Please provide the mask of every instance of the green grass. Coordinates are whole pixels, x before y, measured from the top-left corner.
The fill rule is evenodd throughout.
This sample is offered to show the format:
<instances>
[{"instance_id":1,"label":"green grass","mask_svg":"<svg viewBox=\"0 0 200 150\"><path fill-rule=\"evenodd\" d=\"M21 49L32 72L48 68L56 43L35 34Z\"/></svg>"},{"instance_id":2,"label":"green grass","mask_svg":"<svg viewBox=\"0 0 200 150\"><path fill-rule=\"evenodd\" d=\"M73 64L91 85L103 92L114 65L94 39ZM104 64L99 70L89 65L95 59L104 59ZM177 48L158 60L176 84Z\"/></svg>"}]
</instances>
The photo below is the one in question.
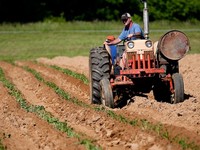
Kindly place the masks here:
<instances>
[{"instance_id":1,"label":"green grass","mask_svg":"<svg viewBox=\"0 0 200 150\"><path fill-rule=\"evenodd\" d=\"M2 140L0 138L0 150L6 150L6 147L2 144Z\"/></svg>"},{"instance_id":2,"label":"green grass","mask_svg":"<svg viewBox=\"0 0 200 150\"><path fill-rule=\"evenodd\" d=\"M124 25L120 22L80 22L50 22L23 24L0 24L0 60L11 60L30 59L34 59L40 57L46 57L51 58L57 56L68 56L70 57L79 55L84 56L88 56L91 48L102 45L107 35L113 35L117 37L120 33ZM168 31L173 29L177 29L185 32L190 40L191 46L191 53L200 53L199 47L200 45L198 41L200 38L200 30L198 22L178 22L160 21L155 22L150 22L149 26L150 28L150 37L153 41L157 41L162 35ZM142 26L143 28L143 22L138 22Z\"/></svg>"}]
</instances>

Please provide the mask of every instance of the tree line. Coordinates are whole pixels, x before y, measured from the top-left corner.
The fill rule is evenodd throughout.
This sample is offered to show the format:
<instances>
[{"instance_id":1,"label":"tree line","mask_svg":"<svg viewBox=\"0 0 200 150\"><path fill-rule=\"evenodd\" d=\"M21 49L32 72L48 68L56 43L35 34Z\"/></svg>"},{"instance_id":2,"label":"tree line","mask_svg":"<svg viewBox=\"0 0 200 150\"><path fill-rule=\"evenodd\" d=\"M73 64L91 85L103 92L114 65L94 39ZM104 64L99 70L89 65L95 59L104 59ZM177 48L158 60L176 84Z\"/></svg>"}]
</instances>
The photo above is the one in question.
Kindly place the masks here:
<instances>
[{"instance_id":1,"label":"tree line","mask_svg":"<svg viewBox=\"0 0 200 150\"><path fill-rule=\"evenodd\" d=\"M141 0L88 0L81 1L79 0L73 0L71 1L63 0L6 0L0 0L0 23L9 22L19 22L23 23L43 21L44 19L54 17L60 17L68 21L73 21L77 20L82 21L92 21L96 20L105 21L119 20L122 13L128 12L136 18L138 19L142 19L143 7ZM193 20L200 20L200 1L198 0L147 0L148 7L149 11L149 18L151 21L158 20L178 20L182 21Z\"/></svg>"}]
</instances>

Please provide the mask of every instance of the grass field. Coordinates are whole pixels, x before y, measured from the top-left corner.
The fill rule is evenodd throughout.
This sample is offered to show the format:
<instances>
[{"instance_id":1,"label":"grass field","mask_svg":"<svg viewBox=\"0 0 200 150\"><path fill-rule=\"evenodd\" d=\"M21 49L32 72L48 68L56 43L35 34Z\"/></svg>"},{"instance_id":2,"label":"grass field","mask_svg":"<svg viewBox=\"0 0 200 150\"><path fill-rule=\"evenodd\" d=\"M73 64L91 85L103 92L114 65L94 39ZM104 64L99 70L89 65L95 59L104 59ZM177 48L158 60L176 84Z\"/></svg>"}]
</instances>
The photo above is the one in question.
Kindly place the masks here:
<instances>
[{"instance_id":1,"label":"grass field","mask_svg":"<svg viewBox=\"0 0 200 150\"><path fill-rule=\"evenodd\" d=\"M76 55L88 56L91 48L102 45L107 35L113 35L117 37L120 33L124 25L120 22L50 22L23 24L0 24L0 60L5 60L34 59L40 57L47 57L51 58L57 56L78 56ZM190 53L200 53L199 46L200 48L199 38L200 40L200 32L199 23L183 22L179 22L159 21L157 22L150 22L149 26L150 30L150 37L153 41L157 41L162 35L168 31L173 29L177 29L183 31L188 37L190 41L191 49ZM138 23L143 27L143 23L138 21Z\"/></svg>"}]
</instances>

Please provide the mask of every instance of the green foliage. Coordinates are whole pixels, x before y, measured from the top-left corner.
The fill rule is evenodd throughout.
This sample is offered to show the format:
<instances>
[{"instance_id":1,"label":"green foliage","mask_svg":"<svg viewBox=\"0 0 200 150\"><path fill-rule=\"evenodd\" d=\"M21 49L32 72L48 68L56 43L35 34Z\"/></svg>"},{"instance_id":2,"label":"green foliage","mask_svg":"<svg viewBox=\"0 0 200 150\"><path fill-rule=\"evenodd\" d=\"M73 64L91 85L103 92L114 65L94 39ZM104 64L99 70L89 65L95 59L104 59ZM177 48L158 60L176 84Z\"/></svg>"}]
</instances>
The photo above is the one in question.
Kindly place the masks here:
<instances>
[{"instance_id":1,"label":"green foliage","mask_svg":"<svg viewBox=\"0 0 200 150\"><path fill-rule=\"evenodd\" d=\"M88 0L82 1L78 0L74 0L69 2L65 0L54 1L42 0L44 1L39 0L35 1L36 0L22 1L14 1L9 0L2 2L0 6L1 14L0 23L9 22L19 22L23 23L43 21L53 22L57 21L61 22L65 20L70 21L90 21L99 20L104 21L119 20L122 13L129 12L133 15L135 14L142 17L143 5L140 0L98 0L92 1ZM149 7L150 16L150 20L158 20L162 19L173 20L179 20L183 21L193 19L200 20L200 15L199 17L200 9L200 0L164 0L166 1L160 0L146 0ZM81 6L81 10L79 7L76 6ZM9 13L6 12L9 10Z\"/></svg>"},{"instance_id":2,"label":"green foliage","mask_svg":"<svg viewBox=\"0 0 200 150\"><path fill-rule=\"evenodd\" d=\"M51 16L46 17L44 20L44 22L50 23L54 22L61 23L67 22L66 21L64 17L64 13L61 13L59 17Z\"/></svg>"},{"instance_id":3,"label":"green foliage","mask_svg":"<svg viewBox=\"0 0 200 150\"><path fill-rule=\"evenodd\" d=\"M90 143L92 143L93 142L87 139L83 139L85 140L82 140L80 144L82 144L86 146L87 150L102 150L102 148L98 147L96 147Z\"/></svg>"},{"instance_id":4,"label":"green foliage","mask_svg":"<svg viewBox=\"0 0 200 150\"><path fill-rule=\"evenodd\" d=\"M47 85L53 89L54 89L55 93L56 93L66 100L73 102L73 103L78 105L81 106L85 107L89 107L91 106L87 105L81 101L78 100L74 98L71 98L70 94L65 92L64 90L59 87L54 83L49 81L45 81L41 76L40 73L39 73L33 69L32 69L28 67L24 67L24 69L25 69L33 74L36 78L37 79Z\"/></svg>"},{"instance_id":5,"label":"green foliage","mask_svg":"<svg viewBox=\"0 0 200 150\"><path fill-rule=\"evenodd\" d=\"M6 150L7 148L2 144L2 140L0 138L0 150Z\"/></svg>"},{"instance_id":6,"label":"green foliage","mask_svg":"<svg viewBox=\"0 0 200 150\"><path fill-rule=\"evenodd\" d=\"M136 14L134 14L132 18L134 22L142 22L142 17Z\"/></svg>"},{"instance_id":7,"label":"green foliage","mask_svg":"<svg viewBox=\"0 0 200 150\"><path fill-rule=\"evenodd\" d=\"M85 75L76 73L70 70L65 68L65 69L54 65L52 66L51 67L57 70L59 70L63 72L63 73L71 76L77 79L81 79L79 80L83 81L83 83L88 85L89 84L89 80L88 79Z\"/></svg>"},{"instance_id":8,"label":"green foliage","mask_svg":"<svg viewBox=\"0 0 200 150\"><path fill-rule=\"evenodd\" d=\"M152 0L148 1L150 16L150 20L161 20L165 19L170 20L179 20L184 21L194 19L200 20L200 18L198 14L200 13L200 1L198 0L193 0L189 1L185 0L167 0L163 1L157 0Z\"/></svg>"}]
</instances>

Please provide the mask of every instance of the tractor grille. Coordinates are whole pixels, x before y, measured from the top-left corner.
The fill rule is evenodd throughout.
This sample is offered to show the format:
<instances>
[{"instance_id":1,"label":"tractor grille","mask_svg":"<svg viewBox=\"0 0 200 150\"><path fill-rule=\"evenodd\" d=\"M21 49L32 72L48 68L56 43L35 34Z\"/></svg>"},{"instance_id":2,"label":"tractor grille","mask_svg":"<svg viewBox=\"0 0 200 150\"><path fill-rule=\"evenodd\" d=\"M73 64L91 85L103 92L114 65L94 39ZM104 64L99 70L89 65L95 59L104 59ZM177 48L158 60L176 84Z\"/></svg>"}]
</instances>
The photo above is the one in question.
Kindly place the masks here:
<instances>
[{"instance_id":1,"label":"tractor grille","mask_svg":"<svg viewBox=\"0 0 200 150\"><path fill-rule=\"evenodd\" d=\"M146 69L155 68L155 62L154 55L152 51L143 51L143 53L141 54L136 53L138 52L133 52L127 53L127 61L129 68L136 69Z\"/></svg>"},{"instance_id":2,"label":"tractor grille","mask_svg":"<svg viewBox=\"0 0 200 150\"><path fill-rule=\"evenodd\" d=\"M164 69L160 68L156 68L156 63L153 51L139 51L135 52L127 52L127 58L125 64L125 69L120 71L120 74L124 75L128 75L130 77L134 77L132 78L139 77L152 77L159 73L164 73L165 71Z\"/></svg>"}]
</instances>

